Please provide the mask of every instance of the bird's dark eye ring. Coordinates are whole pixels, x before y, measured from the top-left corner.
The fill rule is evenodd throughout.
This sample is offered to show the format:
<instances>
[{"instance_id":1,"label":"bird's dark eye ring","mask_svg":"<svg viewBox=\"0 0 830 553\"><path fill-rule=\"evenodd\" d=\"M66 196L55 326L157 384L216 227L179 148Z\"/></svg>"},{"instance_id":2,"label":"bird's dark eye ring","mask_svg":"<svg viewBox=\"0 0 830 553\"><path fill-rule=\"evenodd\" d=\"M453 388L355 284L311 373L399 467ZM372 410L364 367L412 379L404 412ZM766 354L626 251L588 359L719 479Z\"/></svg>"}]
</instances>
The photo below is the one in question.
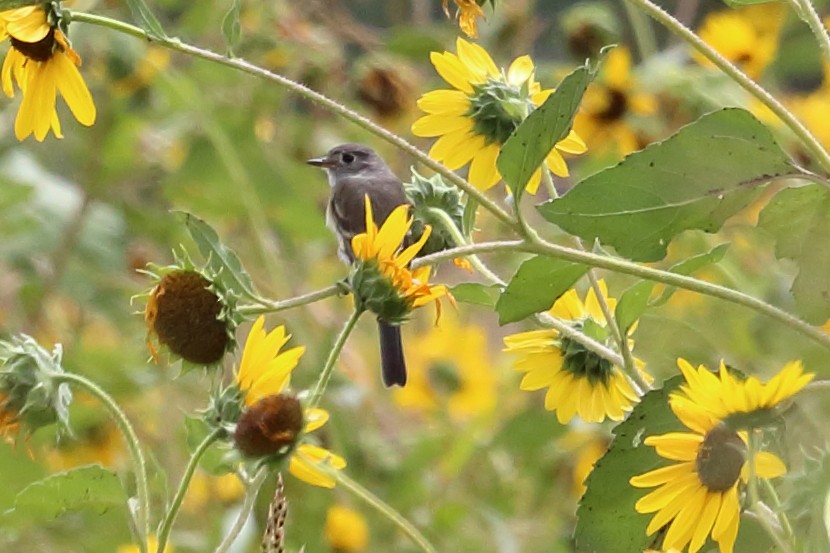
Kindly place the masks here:
<instances>
[{"instance_id":1,"label":"bird's dark eye ring","mask_svg":"<svg viewBox=\"0 0 830 553\"><path fill-rule=\"evenodd\" d=\"M342 161L347 164L351 164L355 159L355 155L348 153L343 153L342 156Z\"/></svg>"}]
</instances>

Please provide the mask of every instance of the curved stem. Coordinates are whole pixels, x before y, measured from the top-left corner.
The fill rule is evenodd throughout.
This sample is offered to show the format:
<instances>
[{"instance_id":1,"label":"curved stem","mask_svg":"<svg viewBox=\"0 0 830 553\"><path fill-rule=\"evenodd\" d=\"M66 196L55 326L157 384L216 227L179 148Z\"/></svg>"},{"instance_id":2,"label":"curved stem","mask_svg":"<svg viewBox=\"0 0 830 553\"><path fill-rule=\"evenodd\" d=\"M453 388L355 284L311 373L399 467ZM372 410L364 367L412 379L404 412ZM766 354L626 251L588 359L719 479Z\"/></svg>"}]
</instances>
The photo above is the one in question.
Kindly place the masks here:
<instances>
[{"instance_id":1,"label":"curved stem","mask_svg":"<svg viewBox=\"0 0 830 553\"><path fill-rule=\"evenodd\" d=\"M437 551L420 531L391 506L355 481L351 479L340 471L331 471L332 475L336 477L338 483L371 506L397 526L402 531L425 553L437 553Z\"/></svg>"},{"instance_id":2,"label":"curved stem","mask_svg":"<svg viewBox=\"0 0 830 553\"><path fill-rule=\"evenodd\" d=\"M259 304L248 304L237 307L239 313L247 315L254 315L277 312L290 309L315 302L338 294L343 289L337 285L331 285L331 286L312 292L284 300L276 301L270 300L266 298L258 298Z\"/></svg>"},{"instance_id":3,"label":"curved stem","mask_svg":"<svg viewBox=\"0 0 830 553\"><path fill-rule=\"evenodd\" d=\"M430 158L427 154L394 133L327 97L299 83L238 58L230 58L218 53L184 43L175 38L157 37L150 36L141 28L110 18L82 12L68 12L69 21L81 22L106 27L122 33L146 40L151 40L164 47L242 71L274 83L322 106L328 110L354 123L410 155L461 189L506 225L515 229L515 222L510 215L476 188L443 165Z\"/></svg>"},{"instance_id":4,"label":"curved stem","mask_svg":"<svg viewBox=\"0 0 830 553\"><path fill-rule=\"evenodd\" d=\"M136 481L136 491L138 498L138 502L135 525L138 533L136 537L141 553L147 553L147 537L149 533L149 496L146 464L137 435L127 417L111 396L94 382L78 374L65 372L55 374L53 379L57 382L65 382L76 385L100 401L106 408L127 443Z\"/></svg>"},{"instance_id":5,"label":"curved stem","mask_svg":"<svg viewBox=\"0 0 830 553\"><path fill-rule=\"evenodd\" d=\"M468 245L468 242L449 215L444 210L437 208L428 208L430 215L436 218L441 224L443 228L449 232L457 246L463 246ZM471 264L482 276L493 284L504 285L500 277L490 270L481 260L477 255L471 253L468 257Z\"/></svg>"},{"instance_id":6,"label":"curved stem","mask_svg":"<svg viewBox=\"0 0 830 553\"><path fill-rule=\"evenodd\" d=\"M811 0L787 0L794 8L799 16L809 27L819 44L826 63L830 62L830 33L829 33Z\"/></svg>"},{"instance_id":7,"label":"curved stem","mask_svg":"<svg viewBox=\"0 0 830 553\"><path fill-rule=\"evenodd\" d=\"M792 553L792 549L787 541L782 535L782 528L779 526L774 514L770 512L769 508L761 502L758 487L758 476L754 461L756 453L760 452L757 432L751 431L749 436L747 452L749 475L747 490L749 498L750 509L756 516L759 523L776 545L779 550L783 553Z\"/></svg>"},{"instance_id":8,"label":"curved stem","mask_svg":"<svg viewBox=\"0 0 830 553\"><path fill-rule=\"evenodd\" d=\"M258 492L264 481L267 475L267 470L264 466L259 468L253 479L247 488L245 497L241 506L240 511L233 525L225 537L215 550L215 553L224 553L228 551L244 527L253 509Z\"/></svg>"},{"instance_id":9,"label":"curved stem","mask_svg":"<svg viewBox=\"0 0 830 553\"><path fill-rule=\"evenodd\" d=\"M611 349L574 328L567 323L545 312L537 314L536 318L542 323L553 328L560 334L581 344L598 355L613 364L619 366L624 366L624 359L617 353Z\"/></svg>"},{"instance_id":10,"label":"curved stem","mask_svg":"<svg viewBox=\"0 0 830 553\"><path fill-rule=\"evenodd\" d=\"M806 149L811 153L824 170L830 172L830 155L816 138L789 110L767 91L751 79L739 69L727 60L698 36L670 14L650 0L626 0L637 6L693 47L743 88L769 108L801 141Z\"/></svg>"},{"instance_id":11,"label":"curved stem","mask_svg":"<svg viewBox=\"0 0 830 553\"><path fill-rule=\"evenodd\" d=\"M157 553L162 553L165 548L169 535L189 486L190 482L199 462L204 454L213 442L217 440L222 434L224 430L216 429L201 442L193 453L186 467L173 500L163 520L160 525L158 533L158 544Z\"/></svg>"},{"instance_id":12,"label":"curved stem","mask_svg":"<svg viewBox=\"0 0 830 553\"><path fill-rule=\"evenodd\" d=\"M359 318L364 311L361 309L356 309L345 323L340 333L337 337L319 377L308 403L308 408L316 408L318 405L326 389L334 369L337 360L348 338Z\"/></svg>"}]
</instances>

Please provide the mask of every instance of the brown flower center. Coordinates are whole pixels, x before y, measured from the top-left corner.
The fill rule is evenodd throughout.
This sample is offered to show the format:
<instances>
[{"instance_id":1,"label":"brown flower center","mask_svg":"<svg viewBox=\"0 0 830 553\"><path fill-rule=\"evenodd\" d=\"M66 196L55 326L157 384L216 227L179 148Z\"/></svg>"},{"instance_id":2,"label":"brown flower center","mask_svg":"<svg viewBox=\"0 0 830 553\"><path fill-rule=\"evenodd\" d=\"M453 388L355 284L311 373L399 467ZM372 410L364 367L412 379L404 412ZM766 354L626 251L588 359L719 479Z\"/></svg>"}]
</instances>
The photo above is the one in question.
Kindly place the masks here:
<instances>
[{"instance_id":1,"label":"brown flower center","mask_svg":"<svg viewBox=\"0 0 830 553\"><path fill-rule=\"evenodd\" d=\"M696 459L696 467L701 482L709 490L715 492L724 492L732 488L739 478L746 456L746 445L736 432L723 425L719 425L709 431L699 449Z\"/></svg>"},{"instance_id":2,"label":"brown flower center","mask_svg":"<svg viewBox=\"0 0 830 553\"><path fill-rule=\"evenodd\" d=\"M606 92L606 106L597 114L597 118L605 122L613 122L622 119L628 111L628 100L627 96L624 92L614 88L609 88Z\"/></svg>"},{"instance_id":3,"label":"brown flower center","mask_svg":"<svg viewBox=\"0 0 830 553\"><path fill-rule=\"evenodd\" d=\"M55 38L55 28L51 28L48 34L40 41L33 43L24 42L13 37L10 38L12 46L28 58L38 62L44 62L50 60L55 49L60 47Z\"/></svg>"},{"instance_id":4,"label":"brown flower center","mask_svg":"<svg viewBox=\"0 0 830 553\"><path fill-rule=\"evenodd\" d=\"M286 453L295 443L303 427L303 414L300 402L294 395L278 394L263 398L243 412L238 421L234 435L234 442L238 450L249 457L261 457Z\"/></svg>"}]
</instances>

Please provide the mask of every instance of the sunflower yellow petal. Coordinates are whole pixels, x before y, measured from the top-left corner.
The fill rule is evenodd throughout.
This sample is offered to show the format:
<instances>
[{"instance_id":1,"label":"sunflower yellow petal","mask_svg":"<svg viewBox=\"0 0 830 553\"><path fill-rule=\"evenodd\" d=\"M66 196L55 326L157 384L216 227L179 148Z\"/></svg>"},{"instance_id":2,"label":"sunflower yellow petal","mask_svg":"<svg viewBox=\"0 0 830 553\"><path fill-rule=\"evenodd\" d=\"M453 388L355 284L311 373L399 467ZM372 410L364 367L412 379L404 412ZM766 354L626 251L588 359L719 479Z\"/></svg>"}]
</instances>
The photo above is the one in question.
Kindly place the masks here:
<instances>
[{"instance_id":1,"label":"sunflower yellow petal","mask_svg":"<svg viewBox=\"0 0 830 553\"><path fill-rule=\"evenodd\" d=\"M478 45L467 41L459 37L456 42L458 56L461 61L475 77L474 84L483 83L487 77L497 78L500 75L498 69L490 56L485 49Z\"/></svg>"},{"instance_id":2,"label":"sunflower yellow petal","mask_svg":"<svg viewBox=\"0 0 830 553\"><path fill-rule=\"evenodd\" d=\"M430 53L430 60L438 73L446 82L458 90L470 96L474 91L470 81L478 82L476 75L471 72L461 61L456 55L448 52L441 53L435 52Z\"/></svg>"},{"instance_id":3,"label":"sunflower yellow petal","mask_svg":"<svg viewBox=\"0 0 830 553\"><path fill-rule=\"evenodd\" d=\"M452 90L440 89L438 90L430 91L426 93L418 99L417 105L420 109L429 114L464 115L470 110L470 99L466 94L458 90Z\"/></svg>"},{"instance_id":4,"label":"sunflower yellow petal","mask_svg":"<svg viewBox=\"0 0 830 553\"><path fill-rule=\"evenodd\" d=\"M320 428L326 424L330 417L329 413L325 409L319 408L310 408L305 411L305 426L304 431L307 433L312 432Z\"/></svg>"},{"instance_id":5,"label":"sunflower yellow petal","mask_svg":"<svg viewBox=\"0 0 830 553\"><path fill-rule=\"evenodd\" d=\"M560 153L554 148L549 153L545 158L545 162L547 166L553 174L563 178L569 176L569 171L566 162Z\"/></svg>"},{"instance_id":6,"label":"sunflower yellow petal","mask_svg":"<svg viewBox=\"0 0 830 553\"><path fill-rule=\"evenodd\" d=\"M580 136L573 130L571 130L566 137L556 143L555 148L563 152L576 155L582 154L587 151L587 146Z\"/></svg>"},{"instance_id":7,"label":"sunflower yellow petal","mask_svg":"<svg viewBox=\"0 0 830 553\"><path fill-rule=\"evenodd\" d=\"M454 170L459 168L466 164L484 148L486 142L484 137L475 133L468 139L460 143L457 149L449 155L443 161L444 165L450 169Z\"/></svg>"},{"instance_id":8,"label":"sunflower yellow petal","mask_svg":"<svg viewBox=\"0 0 830 553\"><path fill-rule=\"evenodd\" d=\"M510 84L516 87L520 87L526 82L533 77L535 68L532 60L528 54L517 58L512 62L508 69L507 75L507 79Z\"/></svg>"},{"instance_id":9,"label":"sunflower yellow petal","mask_svg":"<svg viewBox=\"0 0 830 553\"><path fill-rule=\"evenodd\" d=\"M411 128L411 132L415 135L421 137L434 137L450 133L458 130L470 128L470 120L464 116L443 114L430 114L422 117L415 121Z\"/></svg>"},{"instance_id":10,"label":"sunflower yellow petal","mask_svg":"<svg viewBox=\"0 0 830 553\"><path fill-rule=\"evenodd\" d=\"M496 166L496 161L500 150L498 145L494 143L487 146L477 152L471 163L468 178L469 182L478 189L483 191L489 189L498 182L501 178Z\"/></svg>"},{"instance_id":11,"label":"sunflower yellow petal","mask_svg":"<svg viewBox=\"0 0 830 553\"><path fill-rule=\"evenodd\" d=\"M65 100L76 120L83 125L90 126L94 124L96 117L96 109L91 95L77 67L65 54L55 54L51 61L55 66L57 85L59 91Z\"/></svg>"}]
</instances>

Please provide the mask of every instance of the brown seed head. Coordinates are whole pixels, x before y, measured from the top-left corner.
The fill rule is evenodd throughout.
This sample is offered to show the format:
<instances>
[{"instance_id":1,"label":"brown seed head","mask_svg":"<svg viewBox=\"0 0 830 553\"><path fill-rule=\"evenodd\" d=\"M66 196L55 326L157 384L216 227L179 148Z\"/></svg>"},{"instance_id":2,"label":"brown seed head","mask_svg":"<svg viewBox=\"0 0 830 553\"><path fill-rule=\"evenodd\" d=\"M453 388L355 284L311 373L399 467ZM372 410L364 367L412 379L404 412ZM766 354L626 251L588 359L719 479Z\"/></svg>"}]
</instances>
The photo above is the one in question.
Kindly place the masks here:
<instances>
[{"instance_id":1,"label":"brown seed head","mask_svg":"<svg viewBox=\"0 0 830 553\"><path fill-rule=\"evenodd\" d=\"M303 414L301 404L294 395L279 394L265 397L244 411L238 420L236 429L234 433L234 442L238 450L248 457L263 457L287 452L295 443L303 427Z\"/></svg>"}]
</instances>

